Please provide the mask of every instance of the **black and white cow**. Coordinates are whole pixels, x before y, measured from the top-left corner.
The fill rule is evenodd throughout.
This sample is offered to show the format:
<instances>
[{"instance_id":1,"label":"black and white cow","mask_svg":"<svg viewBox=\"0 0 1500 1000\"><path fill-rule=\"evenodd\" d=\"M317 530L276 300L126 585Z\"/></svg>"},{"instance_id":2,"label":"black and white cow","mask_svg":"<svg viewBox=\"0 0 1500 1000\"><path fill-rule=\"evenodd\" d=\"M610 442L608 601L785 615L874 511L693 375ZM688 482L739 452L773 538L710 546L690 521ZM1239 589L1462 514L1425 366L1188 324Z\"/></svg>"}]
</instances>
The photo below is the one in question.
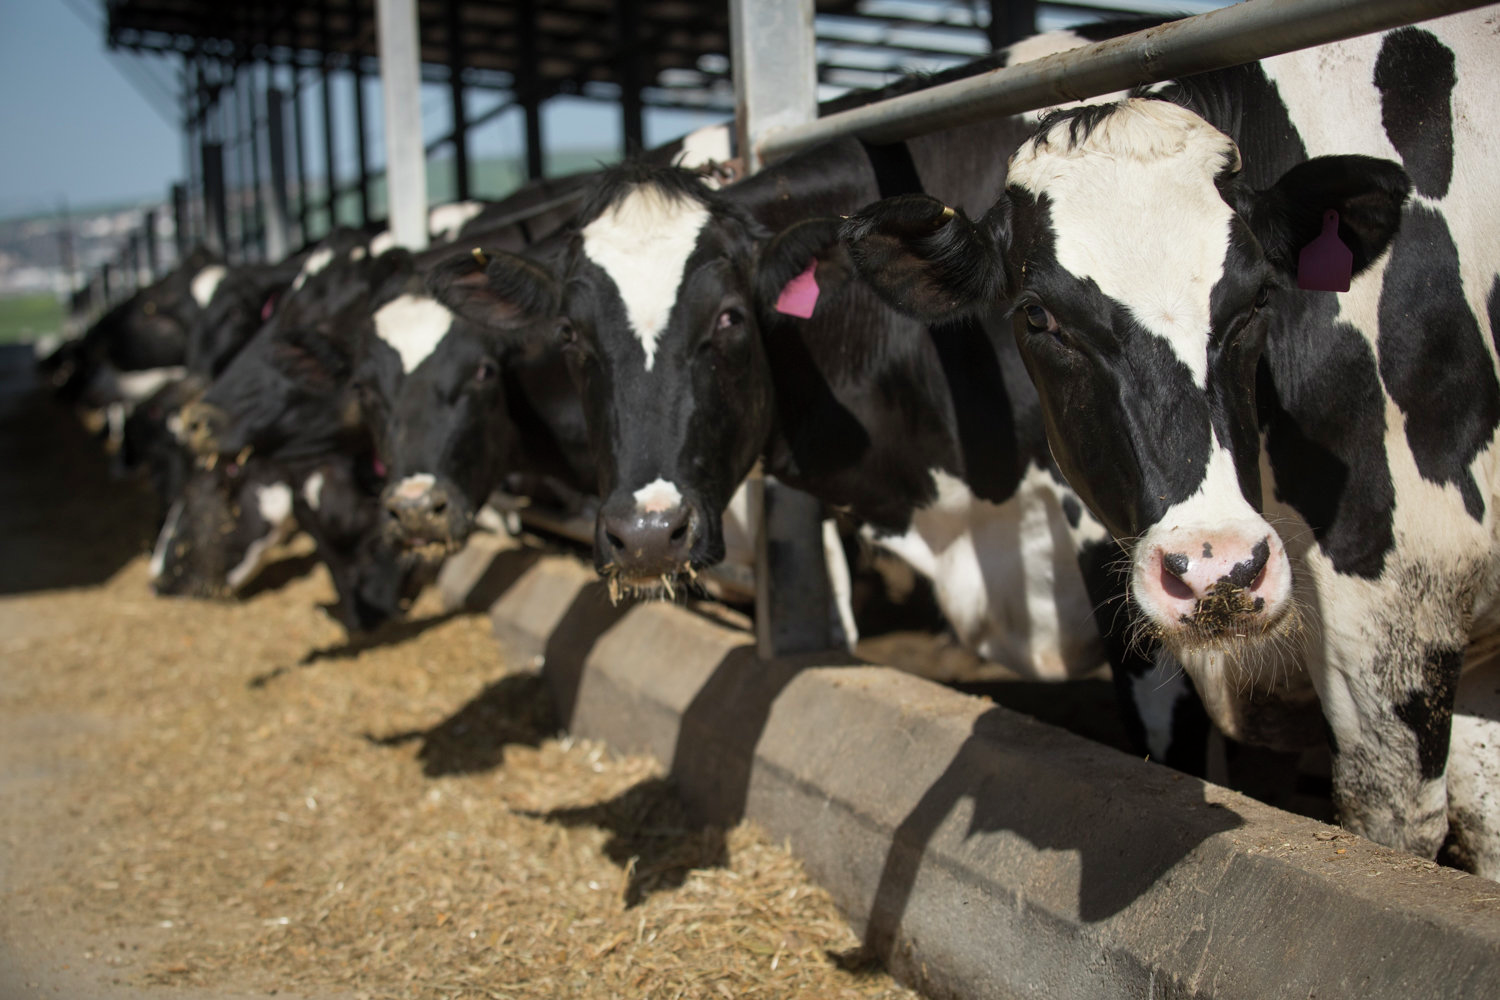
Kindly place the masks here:
<instances>
[{"instance_id":1,"label":"black and white cow","mask_svg":"<svg viewBox=\"0 0 1500 1000\"><path fill-rule=\"evenodd\" d=\"M1079 562L1082 550L1102 565L1114 545L1063 483L1048 455L1040 408L1007 329L924 328L888 308L852 276L832 219L801 220L848 212L871 193L924 189L977 210L1004 190L1004 162L993 149L1017 147L1032 126L1024 119L1012 119L967 127L882 149L845 139L795 157L720 192L707 191L688 175L631 164L609 173L584 211L551 281L537 281L534 266L498 255L489 268L492 293L515 309L557 298L568 356L585 401L603 495L594 555L600 572L641 588L713 563L724 554L719 518L736 486L758 460L773 475L865 520L878 540L934 579L940 606L966 644L1033 677L1061 679L1094 670L1105 658ZM1121 641L1116 662L1137 739L1165 757L1182 687L1175 680L1141 676L1152 664L1130 656ZM790 284L805 288L809 273L818 286L815 301L782 301Z\"/></svg>"},{"instance_id":2,"label":"black and white cow","mask_svg":"<svg viewBox=\"0 0 1500 1000\"><path fill-rule=\"evenodd\" d=\"M261 326L269 320L277 304L303 270L307 254L298 254L278 263L242 265L227 268L216 283L211 295L189 332L183 362L189 372L211 378L218 375Z\"/></svg>"},{"instance_id":3,"label":"black and white cow","mask_svg":"<svg viewBox=\"0 0 1500 1000\"><path fill-rule=\"evenodd\" d=\"M167 275L111 308L77 340L66 342L38 365L41 375L64 399L99 408L116 401L137 401L159 388L166 380L181 376L189 336L228 269L206 250L194 249Z\"/></svg>"},{"instance_id":4,"label":"black and white cow","mask_svg":"<svg viewBox=\"0 0 1500 1000\"><path fill-rule=\"evenodd\" d=\"M1051 447L1069 481L1126 549L1132 610L1142 634L1183 664L1220 727L1239 739L1285 745L1317 737L1318 708L1334 753L1335 800L1344 824L1382 842L1432 856L1453 823L1493 858L1500 825L1446 794L1451 715L1466 643L1493 630L1500 603L1495 436L1500 410L1494 339L1500 314L1500 193L1493 170L1500 148L1490 75L1500 60L1500 15L1490 8L1150 88L1148 97L1051 116L1012 159L1007 193L978 224L934 202L909 199L872 207L845 228L866 277L902 307L932 317L975 306L1010 308L1019 347L1041 396ZM1337 295L1295 287L1340 258L1349 290ZM1323 251L1333 230L1347 249Z\"/></svg>"},{"instance_id":5,"label":"black and white cow","mask_svg":"<svg viewBox=\"0 0 1500 1000\"><path fill-rule=\"evenodd\" d=\"M381 497L389 515L386 525L390 542L437 559L464 544L484 502L506 480L526 479L519 491L531 493L539 480L555 483L554 495L578 496L592 489L582 411L555 344L531 334L519 315L488 314L488 329L457 316L427 290L422 277L414 272L375 301L363 334L353 385L390 479ZM465 286L485 280L480 256L465 256L441 267L428 278L454 297L463 297Z\"/></svg>"}]
</instances>

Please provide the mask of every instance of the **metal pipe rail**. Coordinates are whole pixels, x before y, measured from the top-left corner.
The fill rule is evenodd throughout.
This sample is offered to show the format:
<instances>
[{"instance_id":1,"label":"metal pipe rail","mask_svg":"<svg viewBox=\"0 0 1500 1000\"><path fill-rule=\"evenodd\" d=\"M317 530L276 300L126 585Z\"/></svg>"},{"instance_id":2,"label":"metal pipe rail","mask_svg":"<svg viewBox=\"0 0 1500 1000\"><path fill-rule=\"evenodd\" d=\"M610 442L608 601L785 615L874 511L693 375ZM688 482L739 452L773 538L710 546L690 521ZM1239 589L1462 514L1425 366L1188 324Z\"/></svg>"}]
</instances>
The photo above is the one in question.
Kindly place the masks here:
<instances>
[{"instance_id":1,"label":"metal pipe rail","mask_svg":"<svg viewBox=\"0 0 1500 1000\"><path fill-rule=\"evenodd\" d=\"M846 134L872 142L892 142L966 123L979 118L1014 114L1054 104L1086 99L1135 86L1252 62L1259 59L1488 5L1480 0L1246 0L1240 4L968 78L808 122L768 130L755 147L760 158L767 162Z\"/></svg>"}]
</instances>

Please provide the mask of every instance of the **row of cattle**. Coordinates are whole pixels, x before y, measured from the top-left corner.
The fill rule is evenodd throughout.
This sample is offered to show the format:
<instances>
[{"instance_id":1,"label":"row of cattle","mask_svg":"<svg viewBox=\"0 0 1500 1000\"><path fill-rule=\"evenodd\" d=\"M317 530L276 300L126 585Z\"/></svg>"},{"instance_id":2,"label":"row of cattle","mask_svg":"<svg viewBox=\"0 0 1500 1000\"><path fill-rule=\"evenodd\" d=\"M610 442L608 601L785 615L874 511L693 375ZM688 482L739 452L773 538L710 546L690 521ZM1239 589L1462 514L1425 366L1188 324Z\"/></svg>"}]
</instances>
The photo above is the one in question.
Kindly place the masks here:
<instances>
[{"instance_id":1,"label":"row of cattle","mask_svg":"<svg viewBox=\"0 0 1500 1000\"><path fill-rule=\"evenodd\" d=\"M239 351L186 351L194 375L136 409L212 466L178 478L155 568L169 579L197 477L214 476L228 515L292 516L320 541L351 625L392 615L436 555L459 543L494 487L574 504L596 495L595 565L625 589L673 592L725 555L724 515L737 488L756 465L858 520L868 538L927 574L953 630L971 648L1037 679L1066 679L1109 661L1131 736L1155 758L1200 771L1208 718L1232 738L1289 749L1327 742L1340 821L1378 841L1431 857L1441 849L1484 875L1500 874L1496 692L1471 684L1500 618L1496 430L1500 425L1500 195L1491 174L1500 143L1488 75L1500 61L1500 11L1488 8L1051 112L980 122L889 146L834 140L726 186L652 156L501 203L499 227L473 219L456 244L418 257L342 232L278 269L183 268L168 284L219 283L196 303ZM1073 31L1031 38L988 63L1027 59L1086 41ZM149 328L172 308L163 290L133 304L132 329ZM263 484L257 462L274 462L280 493Z\"/></svg>"}]
</instances>

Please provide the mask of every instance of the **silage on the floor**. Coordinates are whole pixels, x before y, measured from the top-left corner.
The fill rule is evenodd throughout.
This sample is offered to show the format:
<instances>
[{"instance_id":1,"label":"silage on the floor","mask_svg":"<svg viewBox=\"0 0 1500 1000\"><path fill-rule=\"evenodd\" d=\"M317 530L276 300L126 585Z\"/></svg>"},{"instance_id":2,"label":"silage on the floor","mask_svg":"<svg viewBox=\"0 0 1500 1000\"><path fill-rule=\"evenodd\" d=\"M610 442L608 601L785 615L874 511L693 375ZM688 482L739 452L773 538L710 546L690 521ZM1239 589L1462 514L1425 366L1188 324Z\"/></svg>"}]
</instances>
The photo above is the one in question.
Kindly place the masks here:
<instances>
[{"instance_id":1,"label":"silage on the floor","mask_svg":"<svg viewBox=\"0 0 1500 1000\"><path fill-rule=\"evenodd\" d=\"M101 587L0 599L5 619L27 623L6 641L11 683L0 710L83 712L97 722L75 740L73 777L51 805L79 831L58 845L55 877L13 904L12 914L59 914L102 930L151 931L154 950L137 966L137 982L346 990L371 997L910 997L882 972L870 970L827 895L809 883L796 861L749 825L725 832L689 824L654 762L555 735L542 683L530 664L504 665L482 616L442 616L429 596L374 643L347 644L341 630L314 609L332 595L322 570L232 605L151 598L141 559Z\"/></svg>"}]
</instances>

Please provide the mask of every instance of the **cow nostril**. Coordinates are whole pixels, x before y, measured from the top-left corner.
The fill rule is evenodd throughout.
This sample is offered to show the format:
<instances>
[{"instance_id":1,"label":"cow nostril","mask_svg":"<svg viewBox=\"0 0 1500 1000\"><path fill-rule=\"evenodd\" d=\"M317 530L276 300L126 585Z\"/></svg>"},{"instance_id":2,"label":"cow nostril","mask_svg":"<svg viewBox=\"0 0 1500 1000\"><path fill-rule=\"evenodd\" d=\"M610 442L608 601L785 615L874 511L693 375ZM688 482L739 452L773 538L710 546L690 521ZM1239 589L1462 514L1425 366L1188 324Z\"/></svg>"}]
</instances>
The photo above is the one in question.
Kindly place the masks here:
<instances>
[{"instance_id":1,"label":"cow nostril","mask_svg":"<svg viewBox=\"0 0 1500 1000\"><path fill-rule=\"evenodd\" d=\"M611 532L606 532L606 536L611 545L617 550L624 551L626 545L618 536Z\"/></svg>"},{"instance_id":2,"label":"cow nostril","mask_svg":"<svg viewBox=\"0 0 1500 1000\"><path fill-rule=\"evenodd\" d=\"M677 528L671 533L670 538L673 542L681 541L687 532L687 523L685 522Z\"/></svg>"},{"instance_id":3,"label":"cow nostril","mask_svg":"<svg viewBox=\"0 0 1500 1000\"><path fill-rule=\"evenodd\" d=\"M1179 600L1187 600L1194 599L1196 595L1190 586L1174 573L1173 573L1164 559L1163 570L1160 574L1160 581L1162 589L1169 597Z\"/></svg>"},{"instance_id":4,"label":"cow nostril","mask_svg":"<svg viewBox=\"0 0 1500 1000\"><path fill-rule=\"evenodd\" d=\"M442 515L446 510L448 506L446 500L439 500L433 504L431 510L434 515Z\"/></svg>"}]
</instances>

